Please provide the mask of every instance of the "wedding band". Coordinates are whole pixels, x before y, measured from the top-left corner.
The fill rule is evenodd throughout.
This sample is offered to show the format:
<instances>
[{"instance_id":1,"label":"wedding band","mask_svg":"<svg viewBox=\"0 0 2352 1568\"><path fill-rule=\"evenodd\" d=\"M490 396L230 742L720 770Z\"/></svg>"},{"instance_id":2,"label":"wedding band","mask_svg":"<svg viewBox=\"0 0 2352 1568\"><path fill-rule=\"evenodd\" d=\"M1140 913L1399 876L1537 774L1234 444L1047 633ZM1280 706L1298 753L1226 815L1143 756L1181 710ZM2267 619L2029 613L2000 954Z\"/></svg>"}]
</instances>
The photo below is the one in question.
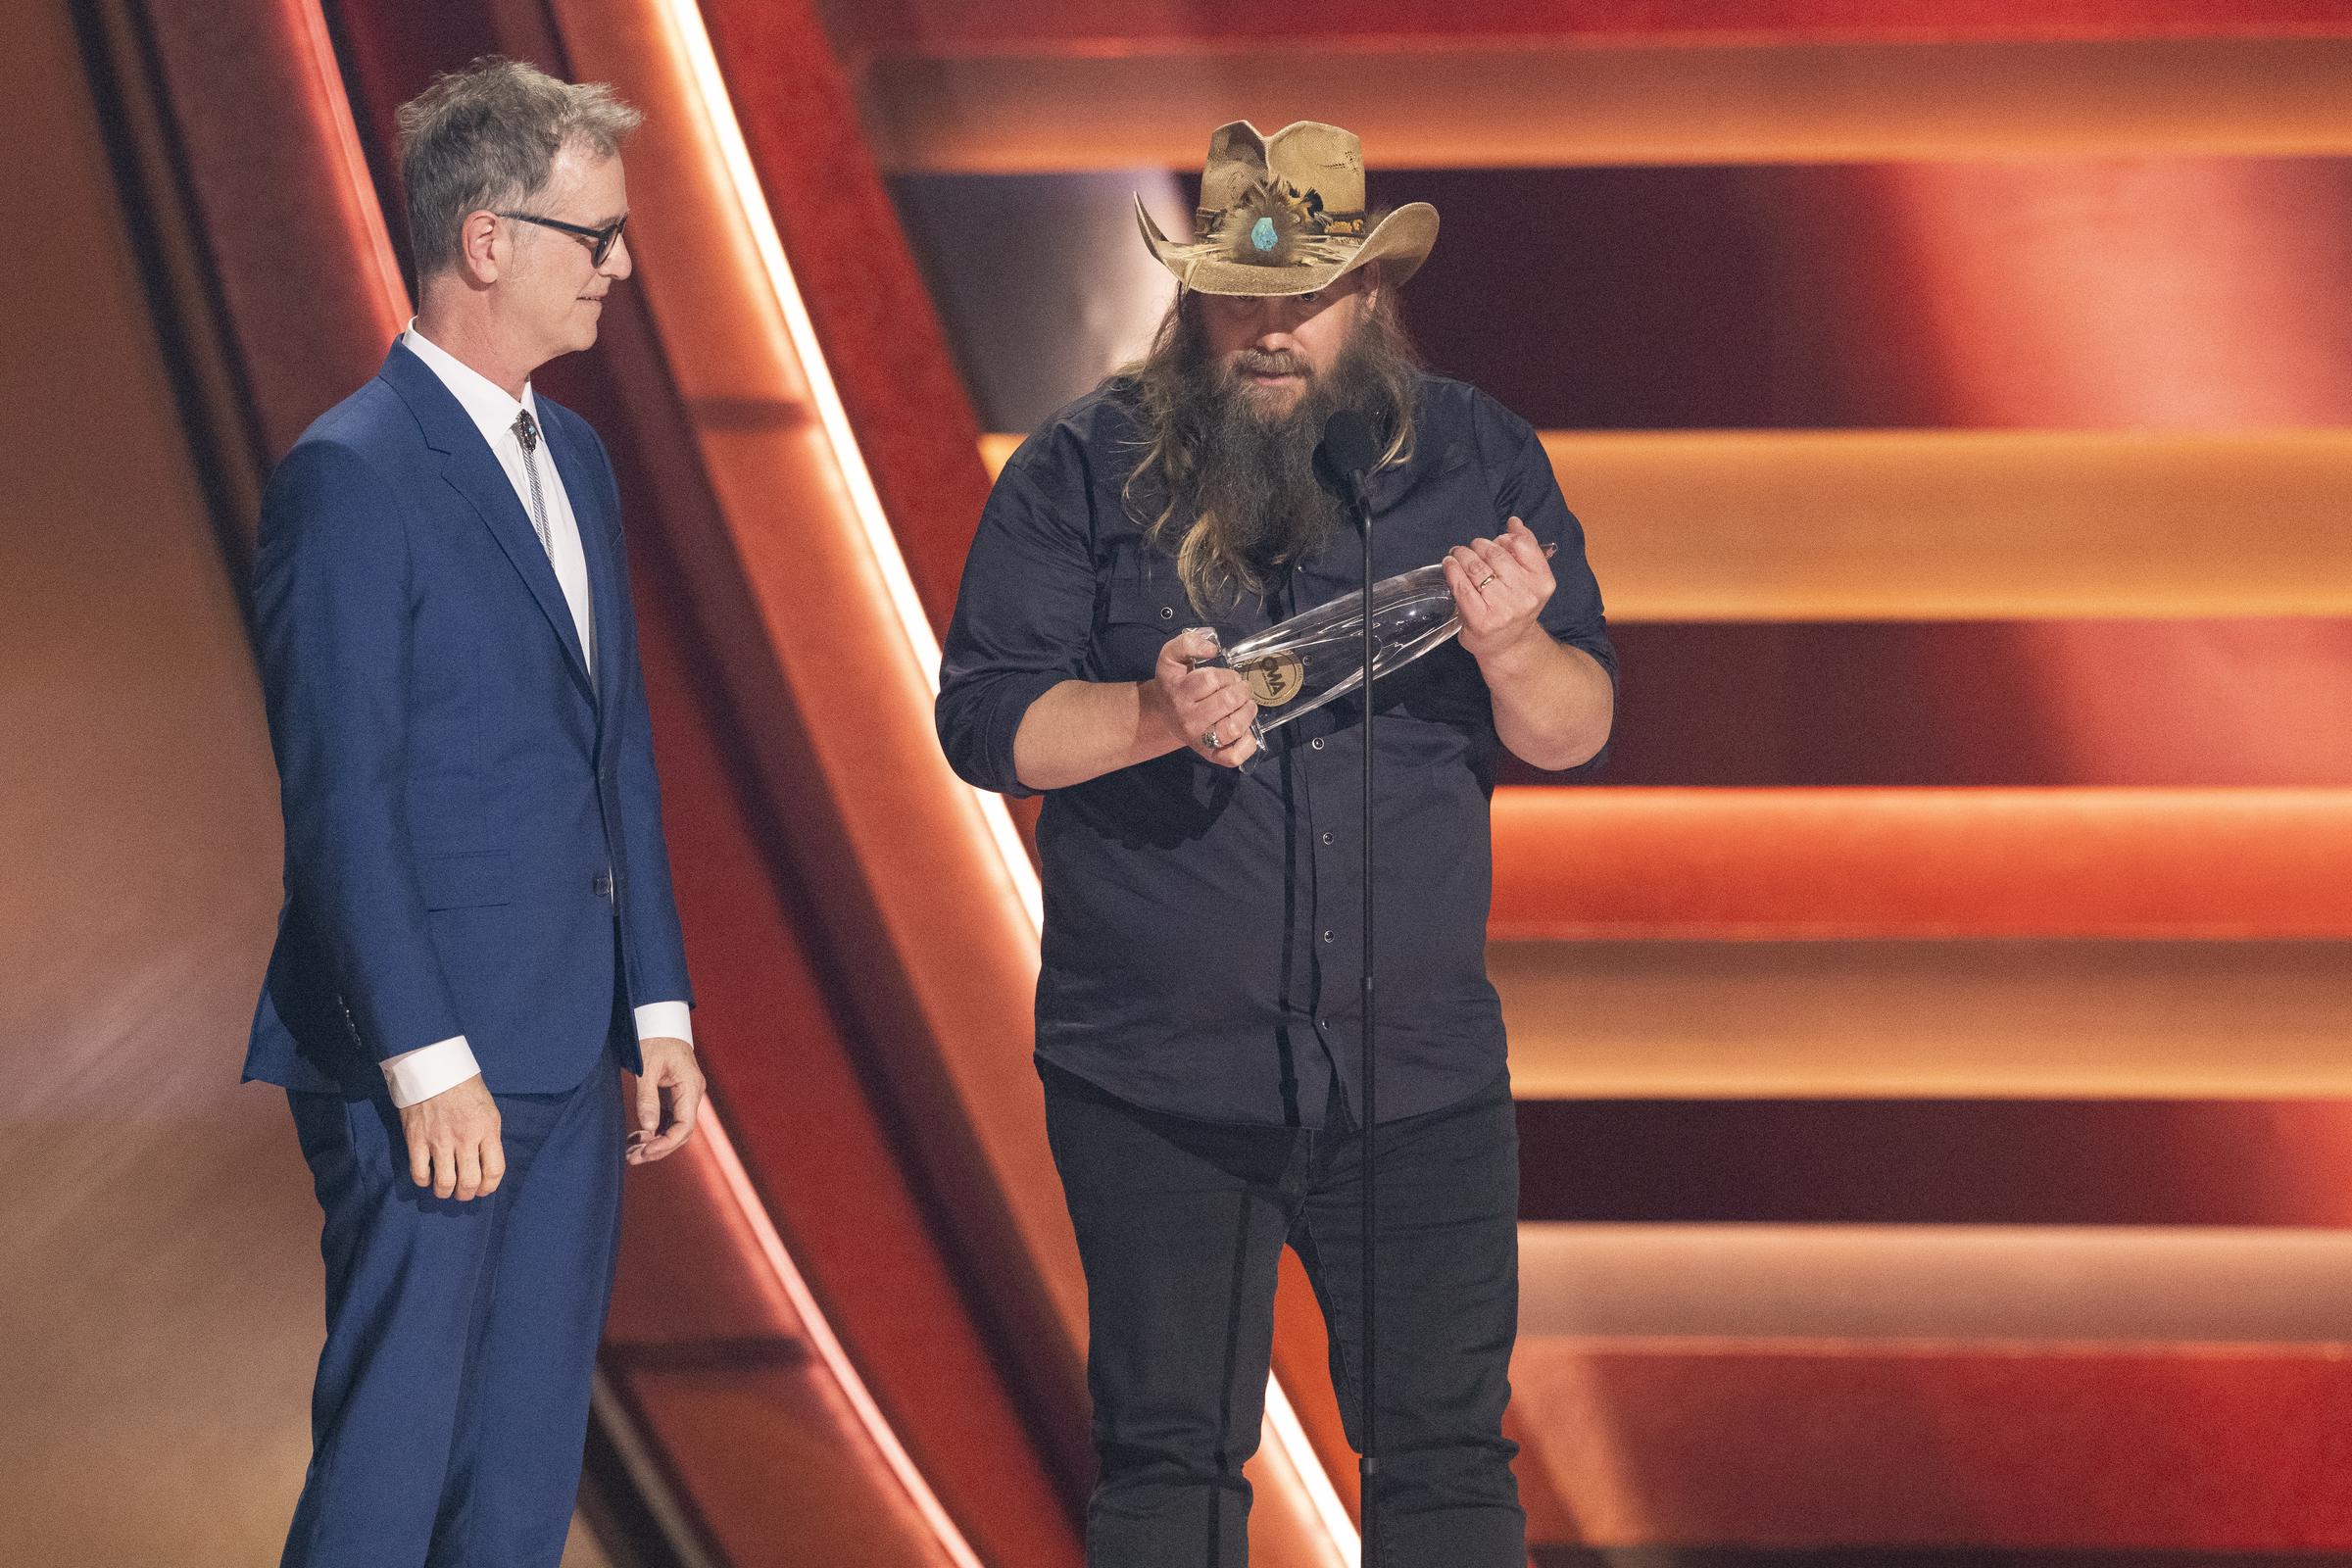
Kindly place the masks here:
<instances>
[{"instance_id":1,"label":"wedding band","mask_svg":"<svg viewBox=\"0 0 2352 1568\"><path fill-rule=\"evenodd\" d=\"M1203 745L1211 751L1221 749L1222 743L1215 729L1212 728L1205 732L1202 738Z\"/></svg>"},{"instance_id":2,"label":"wedding band","mask_svg":"<svg viewBox=\"0 0 2352 1568\"><path fill-rule=\"evenodd\" d=\"M1495 580L1496 574L1492 572L1474 586L1481 591L1488 585Z\"/></svg>"}]
</instances>

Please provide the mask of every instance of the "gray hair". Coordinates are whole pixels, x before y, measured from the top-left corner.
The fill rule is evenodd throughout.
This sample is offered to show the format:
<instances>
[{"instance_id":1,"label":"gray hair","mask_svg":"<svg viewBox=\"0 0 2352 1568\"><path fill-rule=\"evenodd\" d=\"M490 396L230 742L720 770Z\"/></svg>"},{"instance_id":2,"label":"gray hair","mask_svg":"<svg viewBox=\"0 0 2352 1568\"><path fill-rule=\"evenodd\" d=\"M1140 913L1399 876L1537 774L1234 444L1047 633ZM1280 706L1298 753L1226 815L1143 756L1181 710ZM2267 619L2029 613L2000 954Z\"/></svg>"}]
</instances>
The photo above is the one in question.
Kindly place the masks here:
<instances>
[{"instance_id":1,"label":"gray hair","mask_svg":"<svg viewBox=\"0 0 2352 1568\"><path fill-rule=\"evenodd\" d=\"M568 84L531 66L497 56L484 56L459 72L440 75L428 89L396 111L399 153L414 258L419 283L462 261L462 227L468 213L519 206L546 186L559 152L572 144L609 158L643 118L603 83Z\"/></svg>"}]
</instances>

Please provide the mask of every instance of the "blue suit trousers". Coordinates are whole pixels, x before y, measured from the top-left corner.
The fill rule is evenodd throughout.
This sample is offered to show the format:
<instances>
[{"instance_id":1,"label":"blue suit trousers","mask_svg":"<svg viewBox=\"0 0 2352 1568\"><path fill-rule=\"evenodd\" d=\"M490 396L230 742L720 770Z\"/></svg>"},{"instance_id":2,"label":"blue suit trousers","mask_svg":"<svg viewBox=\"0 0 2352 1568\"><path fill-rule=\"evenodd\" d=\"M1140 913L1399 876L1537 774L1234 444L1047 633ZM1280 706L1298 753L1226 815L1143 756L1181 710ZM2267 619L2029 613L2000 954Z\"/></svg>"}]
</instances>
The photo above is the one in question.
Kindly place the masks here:
<instances>
[{"instance_id":1,"label":"blue suit trousers","mask_svg":"<svg viewBox=\"0 0 2352 1568\"><path fill-rule=\"evenodd\" d=\"M625 1130L617 1050L609 1046L602 1063L567 1093L497 1095L508 1171L496 1193L465 1203L413 1185L399 1114L387 1097L289 1092L295 1125L323 1213L327 1336L313 1396L314 1453L281 1562L284 1568L556 1568L575 1504L596 1353L609 1302L617 1244Z\"/></svg>"}]
</instances>

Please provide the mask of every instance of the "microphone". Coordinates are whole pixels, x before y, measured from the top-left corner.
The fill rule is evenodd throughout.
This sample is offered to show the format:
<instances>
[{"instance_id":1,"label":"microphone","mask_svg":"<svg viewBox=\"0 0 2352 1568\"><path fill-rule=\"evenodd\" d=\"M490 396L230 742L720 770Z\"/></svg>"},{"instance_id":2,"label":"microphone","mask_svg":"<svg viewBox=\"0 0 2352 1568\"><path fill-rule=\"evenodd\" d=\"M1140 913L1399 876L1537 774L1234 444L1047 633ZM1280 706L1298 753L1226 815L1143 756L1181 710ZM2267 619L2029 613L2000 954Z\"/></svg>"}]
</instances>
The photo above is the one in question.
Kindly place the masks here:
<instances>
[{"instance_id":1,"label":"microphone","mask_svg":"<svg viewBox=\"0 0 2352 1568\"><path fill-rule=\"evenodd\" d=\"M1332 413L1326 422L1316 458L1326 472L1341 485L1361 518L1369 515L1364 496L1365 477L1378 462L1378 448L1370 422L1356 410L1343 408Z\"/></svg>"}]
</instances>

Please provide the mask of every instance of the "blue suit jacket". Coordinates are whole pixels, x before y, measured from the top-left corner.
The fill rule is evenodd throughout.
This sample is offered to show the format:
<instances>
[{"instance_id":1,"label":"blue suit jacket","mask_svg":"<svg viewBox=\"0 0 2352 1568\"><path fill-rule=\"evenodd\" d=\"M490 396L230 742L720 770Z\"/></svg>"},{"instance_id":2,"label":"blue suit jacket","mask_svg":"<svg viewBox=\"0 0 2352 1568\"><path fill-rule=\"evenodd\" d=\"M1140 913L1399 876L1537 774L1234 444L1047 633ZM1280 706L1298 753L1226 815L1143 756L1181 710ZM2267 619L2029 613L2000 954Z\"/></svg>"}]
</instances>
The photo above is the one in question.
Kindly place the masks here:
<instances>
[{"instance_id":1,"label":"blue suit jacket","mask_svg":"<svg viewBox=\"0 0 2352 1568\"><path fill-rule=\"evenodd\" d=\"M544 439L577 516L591 586L597 667L592 682L563 592L515 491L463 408L421 360L396 342L377 376L317 420L270 476L254 567L258 644L285 824L285 902L246 1057L244 1076L302 1090L382 1093L381 1059L463 1033L496 1093L560 1093L584 1079L617 1027L626 1063L638 1066L634 1031L615 1010L615 953L629 1003L691 999L671 886L612 469L599 439L578 415L539 399Z\"/></svg>"}]
</instances>

